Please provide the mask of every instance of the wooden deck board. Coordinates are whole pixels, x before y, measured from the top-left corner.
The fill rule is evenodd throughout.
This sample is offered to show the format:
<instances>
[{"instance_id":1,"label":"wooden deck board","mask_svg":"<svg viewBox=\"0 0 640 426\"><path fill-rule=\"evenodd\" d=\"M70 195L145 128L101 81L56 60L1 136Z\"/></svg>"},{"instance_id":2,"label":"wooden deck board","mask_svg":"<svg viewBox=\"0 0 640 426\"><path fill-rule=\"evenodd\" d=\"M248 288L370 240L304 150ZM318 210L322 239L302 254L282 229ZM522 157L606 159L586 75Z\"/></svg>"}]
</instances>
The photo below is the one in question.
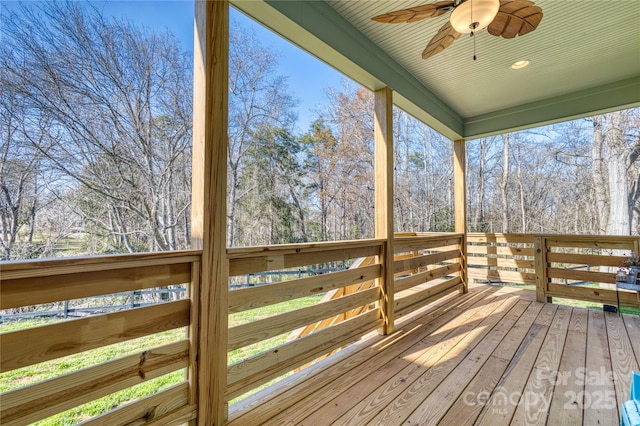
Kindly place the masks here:
<instances>
[{"instance_id":1,"label":"wooden deck board","mask_svg":"<svg viewBox=\"0 0 640 426\"><path fill-rule=\"evenodd\" d=\"M628 396L630 372L639 368L640 342L640 318L629 315L605 314L599 311L535 302L534 292L505 287L472 286L468 294L449 297L446 302L433 304L398 321L395 333L389 336L372 336L308 369L295 374L231 407L231 425L387 425L484 424L488 425L531 424L563 425L618 424L618 405Z\"/></svg>"},{"instance_id":2,"label":"wooden deck board","mask_svg":"<svg viewBox=\"0 0 640 426\"><path fill-rule=\"evenodd\" d=\"M577 372L585 368L587 325L588 311L584 309L573 309L558 370L556 374L556 380L548 417L560 425L582 425L582 397L584 390L584 382L577 377Z\"/></svg>"}]
</instances>

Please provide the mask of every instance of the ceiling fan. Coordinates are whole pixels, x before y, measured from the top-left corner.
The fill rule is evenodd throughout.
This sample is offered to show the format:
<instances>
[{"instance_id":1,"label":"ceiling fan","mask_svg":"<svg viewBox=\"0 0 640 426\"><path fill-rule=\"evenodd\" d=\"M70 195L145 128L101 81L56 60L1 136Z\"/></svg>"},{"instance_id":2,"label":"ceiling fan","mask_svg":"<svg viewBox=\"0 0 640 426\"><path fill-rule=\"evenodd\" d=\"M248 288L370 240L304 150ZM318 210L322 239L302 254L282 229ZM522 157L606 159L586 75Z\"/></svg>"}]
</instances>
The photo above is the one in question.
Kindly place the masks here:
<instances>
[{"instance_id":1,"label":"ceiling fan","mask_svg":"<svg viewBox=\"0 0 640 426\"><path fill-rule=\"evenodd\" d=\"M433 56L447 48L464 33L470 33L473 37L474 33L486 27L490 34L508 39L524 35L536 29L541 21L543 16L542 9L529 0L453 0L451 1L443 1L394 11L373 17L372 20L382 23L412 23L423 19L438 17L451 11L450 19L429 42L422 54L423 60Z\"/></svg>"}]
</instances>

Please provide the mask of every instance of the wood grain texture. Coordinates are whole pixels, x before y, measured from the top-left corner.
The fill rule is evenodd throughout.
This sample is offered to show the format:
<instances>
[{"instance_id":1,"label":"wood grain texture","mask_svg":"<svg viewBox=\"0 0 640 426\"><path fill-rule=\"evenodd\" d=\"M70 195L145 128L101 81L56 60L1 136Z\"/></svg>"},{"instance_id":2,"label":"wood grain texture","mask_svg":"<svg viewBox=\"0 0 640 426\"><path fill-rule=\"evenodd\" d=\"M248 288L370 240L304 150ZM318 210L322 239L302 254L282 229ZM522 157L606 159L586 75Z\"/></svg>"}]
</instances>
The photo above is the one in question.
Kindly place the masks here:
<instances>
[{"instance_id":1,"label":"wood grain texture","mask_svg":"<svg viewBox=\"0 0 640 426\"><path fill-rule=\"evenodd\" d=\"M396 294L402 291L420 284L422 284L454 273L461 270L461 265L457 263L435 268L424 272L420 272L401 279L396 279L395 286Z\"/></svg>"},{"instance_id":2,"label":"wood grain texture","mask_svg":"<svg viewBox=\"0 0 640 426\"><path fill-rule=\"evenodd\" d=\"M535 253L533 247L524 247L502 246L490 246L468 245L467 248L468 254L490 254L494 255L517 256L524 256L533 257Z\"/></svg>"},{"instance_id":3,"label":"wood grain texture","mask_svg":"<svg viewBox=\"0 0 640 426\"><path fill-rule=\"evenodd\" d=\"M591 255L589 255L570 253L554 253L552 252L547 255L548 262L583 265L617 267L628 257L624 256Z\"/></svg>"},{"instance_id":4,"label":"wood grain texture","mask_svg":"<svg viewBox=\"0 0 640 426\"><path fill-rule=\"evenodd\" d=\"M549 278L555 278L571 280L591 282L598 282L602 283L615 284L616 275L614 273L604 272L588 271L569 269L551 268L547 268Z\"/></svg>"},{"instance_id":5,"label":"wood grain texture","mask_svg":"<svg viewBox=\"0 0 640 426\"><path fill-rule=\"evenodd\" d=\"M503 233L467 233L467 239L468 243L498 243L503 244L510 243L529 244L533 244L534 234L523 234L511 233L507 234Z\"/></svg>"},{"instance_id":6,"label":"wood grain texture","mask_svg":"<svg viewBox=\"0 0 640 426\"><path fill-rule=\"evenodd\" d=\"M564 247L585 248L608 249L633 250L634 243L640 239L639 237L630 236L601 236L579 235L550 235L545 237L548 247Z\"/></svg>"},{"instance_id":7,"label":"wood grain texture","mask_svg":"<svg viewBox=\"0 0 640 426\"><path fill-rule=\"evenodd\" d=\"M198 369L198 414L197 423L201 426L221 426L225 421L228 317L228 262L226 248L226 207L228 132L229 0L213 1L196 1L194 5L194 85L193 118L191 233L192 247L202 249L199 302Z\"/></svg>"},{"instance_id":8,"label":"wood grain texture","mask_svg":"<svg viewBox=\"0 0 640 426\"><path fill-rule=\"evenodd\" d=\"M528 284L535 284L536 280L536 275L532 273L500 270L492 270L477 268L468 268L468 277L483 280L487 280L495 282L521 283Z\"/></svg>"},{"instance_id":9,"label":"wood grain texture","mask_svg":"<svg viewBox=\"0 0 640 426\"><path fill-rule=\"evenodd\" d=\"M25 424L37 421L82 404L188 366L189 346L185 340L107 362L56 378L2 394L1 400L0 423L5 424Z\"/></svg>"},{"instance_id":10,"label":"wood grain texture","mask_svg":"<svg viewBox=\"0 0 640 426\"><path fill-rule=\"evenodd\" d=\"M543 237L537 236L534 238L534 242L535 262L534 260L535 270L536 300L541 303L546 301L546 294L549 290L548 287L549 283L548 264L547 258L548 252L546 241Z\"/></svg>"},{"instance_id":11,"label":"wood grain texture","mask_svg":"<svg viewBox=\"0 0 640 426\"><path fill-rule=\"evenodd\" d=\"M188 283L191 278L191 263L176 263L148 266L143 266L68 274L60 274L14 279L6 279L3 270L2 285L0 289L0 310L67 300L77 299L107 294L178 284Z\"/></svg>"},{"instance_id":12,"label":"wood grain texture","mask_svg":"<svg viewBox=\"0 0 640 426\"><path fill-rule=\"evenodd\" d=\"M0 334L0 371L4 372L96 348L188 325L189 321L189 300L181 300L157 305L69 321L17 331Z\"/></svg>"},{"instance_id":13,"label":"wood grain texture","mask_svg":"<svg viewBox=\"0 0 640 426\"><path fill-rule=\"evenodd\" d=\"M540 306L530 307L518 320L496 348L486 362L449 409L444 417L440 420L440 424L472 424L476 420L482 409L483 396L491 395L505 371L540 311Z\"/></svg>"},{"instance_id":14,"label":"wood grain texture","mask_svg":"<svg viewBox=\"0 0 640 426\"><path fill-rule=\"evenodd\" d=\"M456 324L460 325L479 311L473 307L483 298L474 298L442 312L433 312L427 315L422 324L405 325L397 339L365 364L358 365L354 370L354 374L340 376L324 387L270 420L272 424L291 422L307 424L346 424L352 415L364 424L363 412L372 417L377 413L370 413L368 406L375 410L377 400L388 398L398 388L385 384L387 378L400 388L407 382L393 376L410 377L425 367L438 343L454 337L449 334L451 325ZM417 335L430 336L420 341ZM373 369L366 367L373 364L380 367ZM455 316L458 311L461 315Z\"/></svg>"},{"instance_id":15,"label":"wood grain texture","mask_svg":"<svg viewBox=\"0 0 640 426\"><path fill-rule=\"evenodd\" d=\"M467 204L466 181L466 141L464 139L454 141L454 153L453 157L454 169L454 212L455 232L463 234L462 240L459 244L459 250L461 254L460 261L461 267L459 275L463 284L463 293L468 292L467 261L467 244L466 240L467 226L467 217L466 208Z\"/></svg>"},{"instance_id":16,"label":"wood grain texture","mask_svg":"<svg viewBox=\"0 0 640 426\"><path fill-rule=\"evenodd\" d=\"M521 315L529 304L528 302L516 302L512 300L499 300L493 307L487 306L490 310L479 322L480 326L471 329L453 348L445 347L445 351L437 359L437 363L418 377L413 379L411 384L373 419L374 424L436 424L434 423L420 423L420 418L426 413L420 408L424 401L431 396L434 391L455 372L457 368L474 350L479 357L488 349L488 345L492 345L505 329L502 327L494 328L508 314L511 321ZM463 389L452 389L454 393ZM418 423L410 423L417 419ZM457 378L459 373L453 375Z\"/></svg>"},{"instance_id":17,"label":"wood grain texture","mask_svg":"<svg viewBox=\"0 0 640 426\"><path fill-rule=\"evenodd\" d=\"M461 257L460 249L456 249L444 252L423 255L406 259L398 260L394 261L394 273L399 273L421 268L431 265L435 265L442 262L453 259L457 259Z\"/></svg>"},{"instance_id":18,"label":"wood grain texture","mask_svg":"<svg viewBox=\"0 0 640 426\"><path fill-rule=\"evenodd\" d=\"M612 367L604 312L600 311L590 310L588 316L587 352L586 357L586 372L582 378L585 384L583 405L584 409L583 418L583 425L611 425L619 424L613 377L611 373ZM596 380L591 380L587 372L594 372Z\"/></svg>"},{"instance_id":19,"label":"wood grain texture","mask_svg":"<svg viewBox=\"0 0 640 426\"><path fill-rule=\"evenodd\" d=\"M498 268L510 268L529 269L533 270L535 266L534 260L529 260L513 259L494 257L486 257L472 256L467 258L467 262L469 265L480 266L490 266ZM531 271L523 271L526 272L533 272Z\"/></svg>"},{"instance_id":20,"label":"wood grain texture","mask_svg":"<svg viewBox=\"0 0 640 426\"><path fill-rule=\"evenodd\" d=\"M395 253L402 253L417 250L432 249L442 247L458 245L462 237L461 234L448 233L441 235L424 235L404 237L394 237L394 249Z\"/></svg>"},{"instance_id":21,"label":"wood grain texture","mask_svg":"<svg viewBox=\"0 0 640 426\"><path fill-rule=\"evenodd\" d=\"M380 251L380 245L377 241L370 244L344 244L343 247L329 248L322 250L307 250L300 248L297 252L289 253L271 253L247 257L229 257L229 275L233 276L266 271L279 270L301 266L334 261L353 259L367 256L378 255Z\"/></svg>"},{"instance_id":22,"label":"wood grain texture","mask_svg":"<svg viewBox=\"0 0 640 426\"><path fill-rule=\"evenodd\" d=\"M419 21L423 19L441 16L449 11L447 7L453 6L454 2L452 1L441 1L435 3L413 7L405 9L397 10L376 16L371 19L377 22L394 24L397 23L410 23Z\"/></svg>"},{"instance_id":23,"label":"wood grain texture","mask_svg":"<svg viewBox=\"0 0 640 426\"><path fill-rule=\"evenodd\" d=\"M565 306L559 306L552 321L526 385L518 406L512 419L512 424L525 425L545 425L550 407L560 361L564 346L572 309Z\"/></svg>"},{"instance_id":24,"label":"wood grain texture","mask_svg":"<svg viewBox=\"0 0 640 426\"><path fill-rule=\"evenodd\" d=\"M584 382L577 379L575 372L585 368L588 311L584 309L573 309L561 358L548 416L557 424L567 425L582 424L582 397L584 390Z\"/></svg>"},{"instance_id":25,"label":"wood grain texture","mask_svg":"<svg viewBox=\"0 0 640 426\"><path fill-rule=\"evenodd\" d=\"M380 292L379 288L373 288L326 302L291 311L230 328L228 340L228 352L278 335L296 328L351 309L372 303L378 300Z\"/></svg>"},{"instance_id":26,"label":"wood grain texture","mask_svg":"<svg viewBox=\"0 0 640 426\"><path fill-rule=\"evenodd\" d=\"M471 285L470 296L480 289L486 293L471 305L455 304L457 300L467 300L467 294L446 300L456 307L420 310L413 313L410 322L397 321L397 332L389 336L377 336L363 348L339 360L335 371L330 358L323 361L313 375L298 379L293 376L270 398L268 389L249 403L253 409L234 418L232 425L332 424L351 425L370 424L394 426L404 424L543 424L582 424L583 407L604 411L600 415L584 419L587 424L594 419L602 424L615 424L616 401L624 397L628 383L615 378L617 374L628 375L628 369L637 362L635 352L640 350L640 322L636 316L608 314L591 310L534 302L532 292L512 288ZM613 386L606 389L615 393L611 407L604 407L596 392L608 370L613 372ZM586 320L591 313L605 319L599 322ZM610 356L609 367L602 359L607 352ZM593 359L587 368L586 359L590 355ZM367 352L368 358L356 356ZM589 401L584 390L591 392ZM592 388L584 386L590 380ZM593 346L587 343L587 334Z\"/></svg>"},{"instance_id":27,"label":"wood grain texture","mask_svg":"<svg viewBox=\"0 0 640 426\"><path fill-rule=\"evenodd\" d=\"M606 313L605 318L608 340L609 351L611 359L612 372L616 372L613 376L615 387L615 393L617 406L630 399L630 389L631 385L632 371L639 371L639 366L635 357L630 338L627 332L622 316L612 313Z\"/></svg>"},{"instance_id":28,"label":"wood grain texture","mask_svg":"<svg viewBox=\"0 0 640 426\"><path fill-rule=\"evenodd\" d=\"M546 295L548 297L559 297L589 301L613 305L617 305L616 291L604 288L592 287L571 286L560 284L552 284L547 285L549 289ZM619 294L621 306L640 307L638 302L637 293L628 291L621 290Z\"/></svg>"},{"instance_id":29,"label":"wood grain texture","mask_svg":"<svg viewBox=\"0 0 640 426\"><path fill-rule=\"evenodd\" d=\"M117 426L151 424L180 424L181 421L193 418L195 407L191 406L187 409L188 393L188 383L182 383L168 388L148 397L141 399L84 422L80 425L85 426ZM171 413L179 412L181 416L173 422L171 420Z\"/></svg>"},{"instance_id":30,"label":"wood grain texture","mask_svg":"<svg viewBox=\"0 0 640 426\"><path fill-rule=\"evenodd\" d=\"M18 261L6 261L0 262L0 268L2 272L2 281L6 280L72 274L84 272L93 272L168 264L181 263L190 263L199 260L201 252L197 249L187 251L180 251L115 255L106 255L91 257L72 257L55 259Z\"/></svg>"},{"instance_id":31,"label":"wood grain texture","mask_svg":"<svg viewBox=\"0 0 640 426\"><path fill-rule=\"evenodd\" d=\"M441 52L453 44L453 42L459 38L461 34L454 29L449 21L447 21L429 42L422 53L422 58L427 59Z\"/></svg>"},{"instance_id":32,"label":"wood grain texture","mask_svg":"<svg viewBox=\"0 0 640 426\"><path fill-rule=\"evenodd\" d=\"M374 196L375 217L374 230L376 238L386 240L380 253L380 263L382 267L381 276L379 280L380 294L380 307L384 325L381 332L388 335L394 331L394 237L393 233L394 227L394 152L393 129L393 108L392 91L388 86L374 92L374 171L375 175Z\"/></svg>"},{"instance_id":33,"label":"wood grain texture","mask_svg":"<svg viewBox=\"0 0 640 426\"><path fill-rule=\"evenodd\" d=\"M376 264L312 277L292 280L274 284L230 291L229 296L229 314L266 306L298 298L325 292L334 289L351 285L378 278L380 276L381 266Z\"/></svg>"},{"instance_id":34,"label":"wood grain texture","mask_svg":"<svg viewBox=\"0 0 640 426\"><path fill-rule=\"evenodd\" d=\"M352 343L362 335L381 326L380 314L379 310L373 310L349 319L336 325L285 344L236 364L229 366L228 386L227 395L230 399L240 395L268 381L305 363L321 354Z\"/></svg>"},{"instance_id":35,"label":"wood grain texture","mask_svg":"<svg viewBox=\"0 0 640 426\"><path fill-rule=\"evenodd\" d=\"M488 32L495 36L501 36L507 39L513 38L519 35L522 36L536 29L543 17L542 9L529 0L501 0L500 8L496 16L487 28Z\"/></svg>"},{"instance_id":36,"label":"wood grain texture","mask_svg":"<svg viewBox=\"0 0 640 426\"><path fill-rule=\"evenodd\" d=\"M395 301L395 310L398 316L404 315L413 310L423 306L445 296L453 291L459 290L463 287L460 277L455 277L437 284L422 286L410 289L398 295Z\"/></svg>"}]
</instances>

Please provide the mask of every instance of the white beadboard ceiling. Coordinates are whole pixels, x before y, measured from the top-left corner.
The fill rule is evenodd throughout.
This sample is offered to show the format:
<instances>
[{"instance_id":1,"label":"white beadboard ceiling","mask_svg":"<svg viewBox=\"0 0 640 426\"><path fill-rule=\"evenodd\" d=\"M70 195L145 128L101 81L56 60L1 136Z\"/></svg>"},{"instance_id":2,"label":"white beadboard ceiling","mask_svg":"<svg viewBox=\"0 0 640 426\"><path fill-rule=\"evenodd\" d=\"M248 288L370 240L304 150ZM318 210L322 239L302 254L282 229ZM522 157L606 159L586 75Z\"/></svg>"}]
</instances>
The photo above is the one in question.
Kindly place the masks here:
<instances>
[{"instance_id":1,"label":"white beadboard ceiling","mask_svg":"<svg viewBox=\"0 0 640 426\"><path fill-rule=\"evenodd\" d=\"M544 17L538 28L529 34L509 40L492 36L483 30L475 36L477 61L473 60L473 39L464 34L446 50L426 60L420 55L428 42L447 21L449 14L408 24L383 24L372 21L371 17L394 10L430 3L426 1L402 0L258 1L236 0L233 5L371 89L389 85L395 92L395 100L398 105L452 138L463 137L469 138L548 123L618 108L640 105L640 0L533 0L543 9ZM515 71L509 68L512 63L522 59L532 61L528 67Z\"/></svg>"}]
</instances>

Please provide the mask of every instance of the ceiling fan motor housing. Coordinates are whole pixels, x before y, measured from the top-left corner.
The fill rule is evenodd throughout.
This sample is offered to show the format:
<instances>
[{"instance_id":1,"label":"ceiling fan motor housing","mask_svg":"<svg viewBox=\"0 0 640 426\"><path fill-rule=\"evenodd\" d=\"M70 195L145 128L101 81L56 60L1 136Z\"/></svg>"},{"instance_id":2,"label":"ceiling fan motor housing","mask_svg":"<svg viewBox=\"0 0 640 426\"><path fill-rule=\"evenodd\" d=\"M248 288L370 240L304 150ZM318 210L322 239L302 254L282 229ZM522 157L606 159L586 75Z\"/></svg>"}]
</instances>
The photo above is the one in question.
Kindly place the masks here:
<instances>
[{"instance_id":1,"label":"ceiling fan motor housing","mask_svg":"<svg viewBox=\"0 0 640 426\"><path fill-rule=\"evenodd\" d=\"M481 30L487 27L493 20L497 14L500 7L500 0L467 0L456 7L451 14L450 19L451 25L457 32L465 34Z\"/></svg>"}]
</instances>

